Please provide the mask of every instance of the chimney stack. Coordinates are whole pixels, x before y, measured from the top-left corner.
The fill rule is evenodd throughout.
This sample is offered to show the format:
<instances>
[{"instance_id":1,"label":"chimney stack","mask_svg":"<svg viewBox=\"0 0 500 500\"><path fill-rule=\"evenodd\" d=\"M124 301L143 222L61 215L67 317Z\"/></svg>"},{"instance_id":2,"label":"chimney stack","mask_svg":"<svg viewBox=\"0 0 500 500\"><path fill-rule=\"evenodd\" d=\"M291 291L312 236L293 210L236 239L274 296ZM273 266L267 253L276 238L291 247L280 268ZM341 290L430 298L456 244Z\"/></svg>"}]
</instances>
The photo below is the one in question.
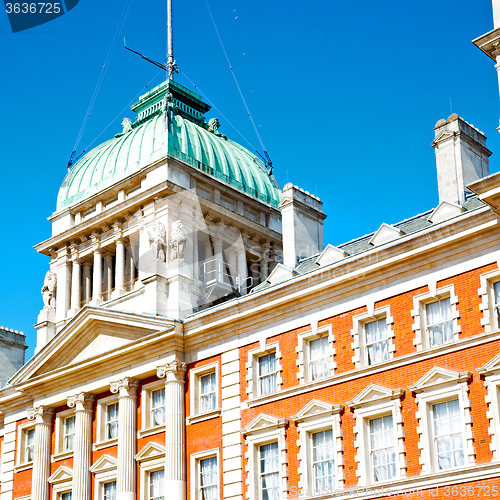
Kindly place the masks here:
<instances>
[{"instance_id":1,"label":"chimney stack","mask_svg":"<svg viewBox=\"0 0 500 500\"><path fill-rule=\"evenodd\" d=\"M442 119L437 122L435 128L435 138L431 145L435 148L438 180L439 200L459 204L464 202L466 192L471 192L466 188L470 183L489 175L489 157L492 153L486 148L486 136L481 132L461 118L456 114L451 114L447 120Z\"/></svg>"},{"instance_id":2,"label":"chimney stack","mask_svg":"<svg viewBox=\"0 0 500 500\"><path fill-rule=\"evenodd\" d=\"M282 215L283 251L283 264L292 269L296 267L300 259L314 255L324 250L324 220L327 216L323 214L321 199L298 187L288 183L283 187L282 199L279 205Z\"/></svg>"}]
</instances>

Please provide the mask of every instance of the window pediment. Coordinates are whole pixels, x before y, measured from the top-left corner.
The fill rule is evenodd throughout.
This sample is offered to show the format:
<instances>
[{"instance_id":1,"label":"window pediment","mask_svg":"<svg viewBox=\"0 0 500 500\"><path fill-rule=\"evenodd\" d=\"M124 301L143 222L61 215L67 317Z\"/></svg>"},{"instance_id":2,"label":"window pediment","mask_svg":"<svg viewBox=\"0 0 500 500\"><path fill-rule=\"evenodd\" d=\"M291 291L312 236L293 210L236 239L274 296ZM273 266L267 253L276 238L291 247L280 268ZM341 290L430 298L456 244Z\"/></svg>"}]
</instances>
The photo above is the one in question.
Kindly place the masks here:
<instances>
[{"instance_id":1,"label":"window pediment","mask_svg":"<svg viewBox=\"0 0 500 500\"><path fill-rule=\"evenodd\" d=\"M104 454L95 462L89 470L93 473L96 473L108 471L115 469L117 469L117 459L111 456Z\"/></svg>"},{"instance_id":2,"label":"window pediment","mask_svg":"<svg viewBox=\"0 0 500 500\"><path fill-rule=\"evenodd\" d=\"M343 409L343 405L338 404L334 405L317 400L313 399L308 403L294 416L291 418L295 421L301 422L307 419L314 418L322 416L332 415L340 413Z\"/></svg>"},{"instance_id":3,"label":"window pediment","mask_svg":"<svg viewBox=\"0 0 500 500\"><path fill-rule=\"evenodd\" d=\"M468 380L471 376L471 372L457 372L439 367L434 367L429 371L416 383L408 388L412 391L418 393L431 388L448 384L464 382Z\"/></svg>"},{"instance_id":4,"label":"window pediment","mask_svg":"<svg viewBox=\"0 0 500 500\"><path fill-rule=\"evenodd\" d=\"M432 223L437 223L451 218L461 214L465 209L457 204L446 201L442 201L433 211L427 220Z\"/></svg>"},{"instance_id":5,"label":"window pediment","mask_svg":"<svg viewBox=\"0 0 500 500\"><path fill-rule=\"evenodd\" d=\"M326 247L316 260L315 263L320 266L324 266L329 264L340 260L347 256L347 253L340 249L330 244L329 243Z\"/></svg>"},{"instance_id":6,"label":"window pediment","mask_svg":"<svg viewBox=\"0 0 500 500\"><path fill-rule=\"evenodd\" d=\"M252 420L243 430L243 434L249 435L250 434L265 430L277 429L286 425L288 421L287 419L279 419L275 417L268 415L264 414L260 414Z\"/></svg>"},{"instance_id":7,"label":"window pediment","mask_svg":"<svg viewBox=\"0 0 500 500\"><path fill-rule=\"evenodd\" d=\"M385 223L382 224L372 237L369 242L372 246L378 246L383 244L397 239L404 234L398 229L397 229L392 226Z\"/></svg>"},{"instance_id":8,"label":"window pediment","mask_svg":"<svg viewBox=\"0 0 500 500\"><path fill-rule=\"evenodd\" d=\"M403 393L403 389L391 389L380 386L374 384L370 384L364 389L352 400L347 403L350 407L355 408L368 404L385 400L391 399L395 399L400 398Z\"/></svg>"},{"instance_id":9,"label":"window pediment","mask_svg":"<svg viewBox=\"0 0 500 500\"><path fill-rule=\"evenodd\" d=\"M165 450L164 446L154 442L150 442L141 449L135 456L136 461L143 462L160 458L165 456Z\"/></svg>"},{"instance_id":10,"label":"window pediment","mask_svg":"<svg viewBox=\"0 0 500 500\"><path fill-rule=\"evenodd\" d=\"M63 482L72 481L73 477L73 470L68 467L64 466L60 466L48 479L48 483L55 484Z\"/></svg>"},{"instance_id":11,"label":"window pediment","mask_svg":"<svg viewBox=\"0 0 500 500\"><path fill-rule=\"evenodd\" d=\"M476 371L482 375L490 375L500 371L500 353L493 358L493 359L488 362L482 367L477 369Z\"/></svg>"},{"instance_id":12,"label":"window pediment","mask_svg":"<svg viewBox=\"0 0 500 500\"><path fill-rule=\"evenodd\" d=\"M296 273L291 269L279 263L276 266L267 278L266 281L273 285L294 277L298 273Z\"/></svg>"}]
</instances>

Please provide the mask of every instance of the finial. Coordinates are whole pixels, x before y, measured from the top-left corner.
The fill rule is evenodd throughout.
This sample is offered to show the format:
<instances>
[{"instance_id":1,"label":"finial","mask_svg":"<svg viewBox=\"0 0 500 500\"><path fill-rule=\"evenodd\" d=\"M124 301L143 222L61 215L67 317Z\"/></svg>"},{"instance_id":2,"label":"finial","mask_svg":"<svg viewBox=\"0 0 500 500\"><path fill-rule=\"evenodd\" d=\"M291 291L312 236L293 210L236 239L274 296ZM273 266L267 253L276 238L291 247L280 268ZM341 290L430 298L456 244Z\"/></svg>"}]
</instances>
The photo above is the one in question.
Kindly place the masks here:
<instances>
[{"instance_id":1,"label":"finial","mask_svg":"<svg viewBox=\"0 0 500 500\"><path fill-rule=\"evenodd\" d=\"M178 67L173 55L173 42L172 19L172 0L167 0L167 29L168 33L167 62L167 71L169 80L174 80L174 74L178 72Z\"/></svg>"}]
</instances>

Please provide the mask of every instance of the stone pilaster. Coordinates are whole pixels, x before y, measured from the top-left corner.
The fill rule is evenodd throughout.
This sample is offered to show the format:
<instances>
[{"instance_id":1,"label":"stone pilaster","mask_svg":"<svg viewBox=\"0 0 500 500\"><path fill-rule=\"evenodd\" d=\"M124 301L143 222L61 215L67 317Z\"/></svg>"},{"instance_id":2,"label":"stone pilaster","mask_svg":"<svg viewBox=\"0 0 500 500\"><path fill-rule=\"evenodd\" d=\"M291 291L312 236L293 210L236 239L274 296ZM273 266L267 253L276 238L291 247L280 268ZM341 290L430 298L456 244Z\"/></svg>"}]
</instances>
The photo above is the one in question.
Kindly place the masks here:
<instances>
[{"instance_id":1,"label":"stone pilaster","mask_svg":"<svg viewBox=\"0 0 500 500\"><path fill-rule=\"evenodd\" d=\"M56 321L58 322L66 319L67 314L70 307L71 279L71 271L69 255L69 249L66 245L57 251L57 260L52 271L56 271L57 277L56 312Z\"/></svg>"},{"instance_id":2,"label":"stone pilaster","mask_svg":"<svg viewBox=\"0 0 500 500\"><path fill-rule=\"evenodd\" d=\"M35 431L33 463L31 500L48 500L49 494L48 479L50 474L51 433L54 408L43 406L38 406L28 410L28 419L35 420Z\"/></svg>"},{"instance_id":3,"label":"stone pilaster","mask_svg":"<svg viewBox=\"0 0 500 500\"><path fill-rule=\"evenodd\" d=\"M82 295L84 303L87 304L91 301L91 270L92 266L91 266L90 262L85 262L83 265L83 272L82 291Z\"/></svg>"},{"instance_id":4,"label":"stone pilaster","mask_svg":"<svg viewBox=\"0 0 500 500\"><path fill-rule=\"evenodd\" d=\"M81 264L82 262L79 258L78 249L76 245L72 245L71 248L72 269L71 292L71 304L70 315L74 315L80 309L81 297Z\"/></svg>"},{"instance_id":5,"label":"stone pilaster","mask_svg":"<svg viewBox=\"0 0 500 500\"><path fill-rule=\"evenodd\" d=\"M157 376L161 378L165 377L165 492L169 492L168 496L169 500L184 500L186 496L186 461L185 438L185 411L184 390L186 367L185 363L176 361L157 367Z\"/></svg>"},{"instance_id":6,"label":"stone pilaster","mask_svg":"<svg viewBox=\"0 0 500 500\"><path fill-rule=\"evenodd\" d=\"M93 254L94 258L93 273L93 291L91 305L96 306L102 304L102 284L103 250L100 245L100 240L98 234L94 233L91 237L93 244Z\"/></svg>"},{"instance_id":7,"label":"stone pilaster","mask_svg":"<svg viewBox=\"0 0 500 500\"><path fill-rule=\"evenodd\" d=\"M68 397L67 403L69 407L75 407L75 425L74 448L72 500L89 500L91 493L91 476L90 469L92 461L92 412L95 395L82 392L76 395Z\"/></svg>"},{"instance_id":8,"label":"stone pilaster","mask_svg":"<svg viewBox=\"0 0 500 500\"><path fill-rule=\"evenodd\" d=\"M127 377L110 383L110 389L112 393L118 393L119 397L118 445L117 487L117 498L120 500L135 500L135 469L136 465L135 461L136 447L136 411L137 389L140 381Z\"/></svg>"},{"instance_id":9,"label":"stone pilaster","mask_svg":"<svg viewBox=\"0 0 500 500\"><path fill-rule=\"evenodd\" d=\"M125 293L125 276L126 254L126 250L125 241L123 237L123 232L119 223L114 223L113 227L115 234L116 249L115 268L115 289L113 293L113 297L119 297Z\"/></svg>"}]
</instances>

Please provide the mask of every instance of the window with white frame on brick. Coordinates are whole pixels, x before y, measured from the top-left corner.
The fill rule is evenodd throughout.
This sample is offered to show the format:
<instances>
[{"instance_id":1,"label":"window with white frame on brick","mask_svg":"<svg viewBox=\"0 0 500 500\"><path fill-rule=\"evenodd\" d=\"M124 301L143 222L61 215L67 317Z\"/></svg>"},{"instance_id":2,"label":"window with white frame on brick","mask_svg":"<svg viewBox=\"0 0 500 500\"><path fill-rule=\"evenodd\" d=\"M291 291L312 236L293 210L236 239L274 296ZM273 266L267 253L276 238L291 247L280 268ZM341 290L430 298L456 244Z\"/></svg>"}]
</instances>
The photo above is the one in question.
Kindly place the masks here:
<instances>
[{"instance_id":1,"label":"window with white frame on brick","mask_svg":"<svg viewBox=\"0 0 500 500\"><path fill-rule=\"evenodd\" d=\"M118 438L119 412L119 403L117 395L113 395L97 400L96 414L97 426L97 432L96 441L93 445L93 449L96 450L101 449L116 443Z\"/></svg>"},{"instance_id":2,"label":"window with white frame on brick","mask_svg":"<svg viewBox=\"0 0 500 500\"><path fill-rule=\"evenodd\" d=\"M63 424L63 443L62 452L66 452L74 450L75 425L75 415L70 416L65 418Z\"/></svg>"},{"instance_id":3,"label":"window with white frame on brick","mask_svg":"<svg viewBox=\"0 0 500 500\"><path fill-rule=\"evenodd\" d=\"M165 389L166 388L162 387L151 391L151 408L150 421L151 427L161 426L165 424Z\"/></svg>"},{"instance_id":4,"label":"window with white frame on brick","mask_svg":"<svg viewBox=\"0 0 500 500\"><path fill-rule=\"evenodd\" d=\"M200 452L191 455L191 496L192 500L220 500L219 486L220 482L219 470L220 466L219 459L219 449L213 449Z\"/></svg>"},{"instance_id":5,"label":"window with white frame on brick","mask_svg":"<svg viewBox=\"0 0 500 500\"><path fill-rule=\"evenodd\" d=\"M158 380L141 386L141 406L142 410L141 415L141 427L139 431L139 436L144 437L155 434L164 430L165 420L165 380Z\"/></svg>"},{"instance_id":6,"label":"window with white frame on brick","mask_svg":"<svg viewBox=\"0 0 500 500\"><path fill-rule=\"evenodd\" d=\"M453 320L450 296L436 301L425 304L425 317L426 333L429 347L433 347L445 344L453 341L454 337L453 330Z\"/></svg>"},{"instance_id":7,"label":"window with white frame on brick","mask_svg":"<svg viewBox=\"0 0 500 500\"><path fill-rule=\"evenodd\" d=\"M396 454L395 437L393 416L391 414L369 420L369 447L370 445L369 457L372 480L375 482L392 480L396 477Z\"/></svg>"},{"instance_id":8,"label":"window with white frame on brick","mask_svg":"<svg viewBox=\"0 0 500 500\"><path fill-rule=\"evenodd\" d=\"M134 456L140 467L140 476L139 480L140 486L140 490L138 493L137 498L141 500L163 500L166 495L168 499L168 491L165 496L164 484L165 454L165 447L155 442L149 442Z\"/></svg>"},{"instance_id":9,"label":"window with white frame on brick","mask_svg":"<svg viewBox=\"0 0 500 500\"><path fill-rule=\"evenodd\" d=\"M59 495L60 500L72 500L72 491L68 491L70 492L64 492Z\"/></svg>"},{"instance_id":10,"label":"window with white frame on brick","mask_svg":"<svg viewBox=\"0 0 500 500\"><path fill-rule=\"evenodd\" d=\"M200 392L200 399L199 403L200 407L200 412L202 413L210 411L215 410L217 406L217 391L216 372L210 372L200 376L199 380Z\"/></svg>"},{"instance_id":11,"label":"window with white frame on brick","mask_svg":"<svg viewBox=\"0 0 500 500\"><path fill-rule=\"evenodd\" d=\"M324 492L332 492L335 488L335 454L333 433L332 429L328 429L321 431L312 433L311 436L312 460L311 460L314 491L320 494Z\"/></svg>"},{"instance_id":12,"label":"window with white frame on brick","mask_svg":"<svg viewBox=\"0 0 500 500\"><path fill-rule=\"evenodd\" d=\"M259 471L259 498L263 500L278 500L280 497L280 483L279 472L280 466L278 441L259 445L258 453L259 459L258 469Z\"/></svg>"},{"instance_id":13,"label":"window with white frame on brick","mask_svg":"<svg viewBox=\"0 0 500 500\"><path fill-rule=\"evenodd\" d=\"M105 413L106 417L105 432L105 439L109 439L107 440L118 438L118 432L119 410L119 403L115 402L106 406L106 409Z\"/></svg>"},{"instance_id":14,"label":"window with white frame on brick","mask_svg":"<svg viewBox=\"0 0 500 500\"><path fill-rule=\"evenodd\" d=\"M461 468L475 464L475 453L473 443L472 422L470 414L470 402L468 396L468 382L471 373L465 372L461 373L438 367L434 367L414 385L409 388L417 394L416 400L418 405L417 417L419 421L417 429L420 438L419 445L421 452L420 461L423 473L439 472L444 470Z\"/></svg>"},{"instance_id":15,"label":"window with white frame on brick","mask_svg":"<svg viewBox=\"0 0 500 500\"><path fill-rule=\"evenodd\" d=\"M102 485L102 500L116 500L116 481L109 481L111 482L107 482Z\"/></svg>"},{"instance_id":16,"label":"window with white frame on brick","mask_svg":"<svg viewBox=\"0 0 500 500\"><path fill-rule=\"evenodd\" d=\"M261 396L271 394L277 392L278 388L277 381L279 370L275 352L272 352L258 357L257 362L257 371L258 395Z\"/></svg>"},{"instance_id":17,"label":"window with white frame on brick","mask_svg":"<svg viewBox=\"0 0 500 500\"><path fill-rule=\"evenodd\" d=\"M160 470L152 471L148 473L148 500L164 500L164 469Z\"/></svg>"},{"instance_id":18,"label":"window with white frame on brick","mask_svg":"<svg viewBox=\"0 0 500 500\"><path fill-rule=\"evenodd\" d=\"M309 340L309 363L311 378L312 381L324 378L331 375L329 345L329 341L327 336L321 336L320 338Z\"/></svg>"},{"instance_id":19,"label":"window with white frame on brick","mask_svg":"<svg viewBox=\"0 0 500 500\"><path fill-rule=\"evenodd\" d=\"M369 322L364 324L366 356L367 365L373 365L389 359L390 357L390 328L385 317L384 318Z\"/></svg>"},{"instance_id":20,"label":"window with white frame on brick","mask_svg":"<svg viewBox=\"0 0 500 500\"><path fill-rule=\"evenodd\" d=\"M27 429L24 433L24 447L23 462L32 462L34 455L35 433L35 429L33 428L31 429Z\"/></svg>"},{"instance_id":21,"label":"window with white frame on brick","mask_svg":"<svg viewBox=\"0 0 500 500\"><path fill-rule=\"evenodd\" d=\"M281 370L282 372L281 359L281 354L278 342L266 345L263 345L248 352L248 360L246 364L247 372L246 379L248 383L246 391L250 398L262 397L272 395L280 390L282 383Z\"/></svg>"},{"instance_id":22,"label":"window with white frame on brick","mask_svg":"<svg viewBox=\"0 0 500 500\"><path fill-rule=\"evenodd\" d=\"M300 384L317 381L333 375L336 366L334 360L335 350L333 344L335 339L332 333L330 324L298 335L298 344L296 348L298 372L297 377Z\"/></svg>"},{"instance_id":23,"label":"window with white frame on brick","mask_svg":"<svg viewBox=\"0 0 500 500\"><path fill-rule=\"evenodd\" d=\"M190 415L188 418L188 422L195 421L193 422L216 417L220 414L219 390L219 363L215 362L189 370L190 390Z\"/></svg>"},{"instance_id":24,"label":"window with white frame on brick","mask_svg":"<svg viewBox=\"0 0 500 500\"><path fill-rule=\"evenodd\" d=\"M479 296L483 299L479 306L483 313L483 317L481 319L481 325L485 327L485 332L500 329L500 270L497 269L480 275L481 287L478 291Z\"/></svg>"},{"instance_id":25,"label":"window with white frame on brick","mask_svg":"<svg viewBox=\"0 0 500 500\"><path fill-rule=\"evenodd\" d=\"M34 455L35 433L35 429L34 424L31 422L19 425L17 429L16 462L16 469L21 468L22 469L32 467Z\"/></svg>"}]
</instances>

